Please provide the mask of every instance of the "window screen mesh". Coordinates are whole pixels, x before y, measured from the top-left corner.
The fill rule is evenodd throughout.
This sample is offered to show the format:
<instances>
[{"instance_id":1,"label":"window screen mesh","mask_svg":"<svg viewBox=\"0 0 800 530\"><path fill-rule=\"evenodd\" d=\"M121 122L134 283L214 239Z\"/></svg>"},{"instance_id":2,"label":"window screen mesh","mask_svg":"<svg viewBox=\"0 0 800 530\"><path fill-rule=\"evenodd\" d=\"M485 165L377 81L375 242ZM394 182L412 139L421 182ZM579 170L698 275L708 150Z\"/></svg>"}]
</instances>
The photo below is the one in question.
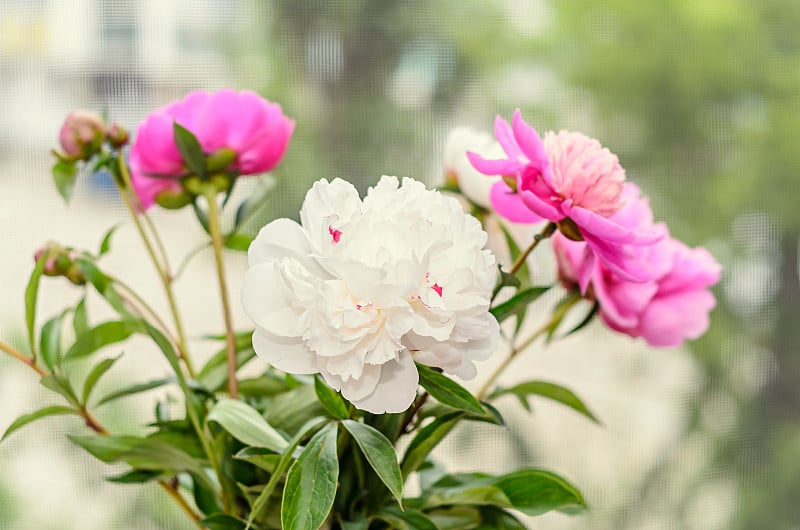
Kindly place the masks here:
<instances>
[{"instance_id":1,"label":"window screen mesh","mask_svg":"<svg viewBox=\"0 0 800 530\"><path fill-rule=\"evenodd\" d=\"M344 176L363 191L382 174L408 175L437 185L442 180L441 151L447 130L460 123L489 131L495 114L509 117L517 106L537 129L577 129L596 137L613 150L677 238L709 247L725 268L709 334L685 348L656 350L595 325L549 348L534 348L518 361L504 383L533 377L562 383L580 394L603 423L599 426L557 405L536 401L531 415L510 400L497 402L508 418L508 429L480 425L459 431L439 452L440 462L455 470L508 471L520 465L550 468L573 480L585 493L592 510L576 517L555 513L529 520L530 529L625 530L800 529L800 287L798 283L800 132L800 3L780 0L683 2L497 0L486 1L278 0L0 0L0 228L5 249L0 255L2 337L24 345L23 295L35 248L48 240L94 250L108 227L126 218L107 175L84 175L68 208L51 184L49 152L65 113L78 108L96 109L133 130L148 111L196 89L250 88L279 103L298 124L290 151L274 177L274 189L264 204L262 220L295 215L310 181ZM0 445L0 528L54 530L189 528L158 489L108 484L103 478L124 471L101 465L70 443L64 434L83 432L77 419L55 417L22 430ZM0 357L0 426L56 398L36 384L35 373L6 357ZM177 285L193 338L222 327L214 291L204 292L202 281L213 269L210 255L200 255ZM152 270L129 266L144 253L129 223L121 225L105 266L126 275L158 309L166 309ZM98 393L133 380L163 375L169 368L159 356L133 341L104 355L125 353ZM154 392L95 411L116 432L136 434L165 392ZM157 212L174 261L204 240L189 212ZM52 281L40 305L41 319L54 314L81 293ZM238 289L245 261L234 257L230 269L231 291ZM197 338L192 346L201 352L209 346ZM237 322L247 321L237 306Z\"/></svg>"}]
</instances>

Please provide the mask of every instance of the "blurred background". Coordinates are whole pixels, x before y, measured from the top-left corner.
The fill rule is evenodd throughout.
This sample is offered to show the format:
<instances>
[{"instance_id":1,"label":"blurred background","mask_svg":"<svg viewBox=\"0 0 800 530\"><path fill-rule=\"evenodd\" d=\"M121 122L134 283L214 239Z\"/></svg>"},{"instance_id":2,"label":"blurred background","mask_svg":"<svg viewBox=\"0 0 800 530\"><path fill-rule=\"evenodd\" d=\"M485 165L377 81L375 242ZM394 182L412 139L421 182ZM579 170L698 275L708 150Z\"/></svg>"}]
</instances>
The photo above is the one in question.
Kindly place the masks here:
<instances>
[{"instance_id":1,"label":"blurred background","mask_svg":"<svg viewBox=\"0 0 800 530\"><path fill-rule=\"evenodd\" d=\"M107 227L125 221L125 210L103 175L84 175L68 208L51 185L49 149L67 112L81 107L103 111L132 130L149 111L194 89L249 88L280 104L298 124L289 152L278 169L260 221L296 214L308 186L319 178L345 177L363 191L382 174L412 176L433 185L443 182L442 150L448 130L460 124L490 132L495 113L509 118L516 107L537 130L564 129L585 131L613 150L676 238L708 247L725 268L709 334L682 349L652 350L642 341L614 335L598 323L551 348L530 350L504 380L548 378L574 389L602 421L601 427L555 404L535 402L531 416L510 400L497 403L509 416L508 430L488 427L461 433L443 448L441 459L460 469L504 472L521 464L549 468L571 479L585 494L592 510L576 518L556 513L530 520L531 529L658 530L800 530L800 247L800 3L795 0L728 0L633 2L622 0L440 0L0 0L0 229L4 249L0 256L0 336L24 348L23 294L35 249L48 239L95 250ZM176 529L188 527L159 490L105 483L113 472L70 444L64 434L83 432L78 420L50 418L19 431L0 445L0 529ZM37 385L35 373L6 356L0 358L0 430L21 414L58 401ZM222 327L214 291L205 295L203 282L211 270L211 255L200 255L177 286L194 337ZM130 265L145 256L130 224L121 225L106 267L125 273L160 308L166 307L149 265ZM190 212L155 214L175 261L204 239ZM168 368L155 353L138 351L133 340L105 384L110 385L164 374ZM95 411L98 417L122 433L148 421L155 397L148 395ZM79 297L77 289L47 281L39 315L51 316ZM235 294L245 263L238 254L228 269ZM247 322L237 306L238 324Z\"/></svg>"}]
</instances>

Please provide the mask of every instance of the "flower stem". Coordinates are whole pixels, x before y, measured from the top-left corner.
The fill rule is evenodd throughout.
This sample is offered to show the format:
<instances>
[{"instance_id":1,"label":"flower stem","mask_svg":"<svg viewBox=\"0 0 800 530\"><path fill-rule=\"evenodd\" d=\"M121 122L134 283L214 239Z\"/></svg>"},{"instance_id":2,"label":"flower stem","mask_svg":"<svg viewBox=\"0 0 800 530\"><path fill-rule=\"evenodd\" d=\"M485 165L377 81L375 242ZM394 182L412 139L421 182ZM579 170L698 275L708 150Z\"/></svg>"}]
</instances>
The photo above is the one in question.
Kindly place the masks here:
<instances>
[{"instance_id":1,"label":"flower stem","mask_svg":"<svg viewBox=\"0 0 800 530\"><path fill-rule=\"evenodd\" d=\"M34 369L42 377L48 375L48 371L40 365L36 363L35 359L24 354L10 345L0 340L0 350L2 350Z\"/></svg>"},{"instance_id":2,"label":"flower stem","mask_svg":"<svg viewBox=\"0 0 800 530\"><path fill-rule=\"evenodd\" d=\"M551 322L548 322L519 345L513 348L508 357L499 365L480 389L476 395L479 400L486 398L493 386L497 380L519 354L526 349L537 339L549 329Z\"/></svg>"},{"instance_id":3,"label":"flower stem","mask_svg":"<svg viewBox=\"0 0 800 530\"><path fill-rule=\"evenodd\" d=\"M216 199L216 190L209 188L204 195L208 203L209 215L209 223L215 259L226 333L228 380L228 387L231 398L238 399L238 386L236 378L236 351L233 327L224 270L223 251L223 240L221 232L220 214Z\"/></svg>"},{"instance_id":4,"label":"flower stem","mask_svg":"<svg viewBox=\"0 0 800 530\"><path fill-rule=\"evenodd\" d=\"M524 264L527 258L530 254L538 245L541 241L550 237L556 230L556 224L552 222L548 222L548 224L544 227L540 233L535 235L533 241L529 247L519 255L508 272L509 274L514 275Z\"/></svg>"},{"instance_id":5,"label":"flower stem","mask_svg":"<svg viewBox=\"0 0 800 530\"><path fill-rule=\"evenodd\" d=\"M135 194L131 194L132 187L130 175L121 152L118 157L119 173L123 183L119 187L120 192L149 255L157 271L165 291L178 335L177 342L180 355L190 376L194 378L194 369L188 353L187 343L182 323L175 299L172 287L172 280L168 272L167 256L163 245L155 228L146 213L142 212L162 255L163 261L159 259L136 210L132 198Z\"/></svg>"}]
</instances>

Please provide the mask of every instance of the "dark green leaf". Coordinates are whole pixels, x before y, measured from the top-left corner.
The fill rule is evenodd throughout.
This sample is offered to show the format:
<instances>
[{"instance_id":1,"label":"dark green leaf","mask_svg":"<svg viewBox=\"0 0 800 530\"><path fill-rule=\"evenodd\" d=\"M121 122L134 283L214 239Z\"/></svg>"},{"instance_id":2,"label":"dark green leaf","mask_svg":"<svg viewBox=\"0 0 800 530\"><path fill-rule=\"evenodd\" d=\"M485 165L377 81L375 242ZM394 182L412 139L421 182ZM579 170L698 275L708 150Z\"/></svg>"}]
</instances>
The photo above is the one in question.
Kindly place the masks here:
<instances>
[{"instance_id":1,"label":"dark green leaf","mask_svg":"<svg viewBox=\"0 0 800 530\"><path fill-rule=\"evenodd\" d=\"M201 513L210 514L217 513L221 511L216 492L210 485L209 481L197 478L194 474L190 474L192 478L192 491L194 501ZM243 524L240 528L244 528Z\"/></svg>"},{"instance_id":2,"label":"dark green leaf","mask_svg":"<svg viewBox=\"0 0 800 530\"><path fill-rule=\"evenodd\" d=\"M527 404L527 400L530 396L537 395L556 401L577 411L596 423L600 423L597 419L580 399L572 391L558 384L542 381L530 381L521 383L507 389L499 389L492 394L492 398L507 394L511 394L517 396L523 403Z\"/></svg>"},{"instance_id":3,"label":"dark green leaf","mask_svg":"<svg viewBox=\"0 0 800 530\"><path fill-rule=\"evenodd\" d=\"M83 392L82 403L86 405L93 389L99 380L113 365L121 356L105 359L94 366L94 367L88 375L84 383Z\"/></svg>"},{"instance_id":4,"label":"dark green leaf","mask_svg":"<svg viewBox=\"0 0 800 530\"><path fill-rule=\"evenodd\" d=\"M368 425L351 420L345 419L342 424L352 436L373 469L395 498L400 506L402 505L403 477L398 463L395 449L391 442L381 433Z\"/></svg>"},{"instance_id":5,"label":"dark green leaf","mask_svg":"<svg viewBox=\"0 0 800 530\"><path fill-rule=\"evenodd\" d=\"M564 334L564 337L571 335L582 329L590 323L597 314L599 310L599 303L595 302L590 310L581 322Z\"/></svg>"},{"instance_id":6,"label":"dark green leaf","mask_svg":"<svg viewBox=\"0 0 800 530\"><path fill-rule=\"evenodd\" d=\"M474 530L526 530L526 527L512 514L502 509L489 506L484 506L479 509L481 517L481 525Z\"/></svg>"},{"instance_id":7,"label":"dark green leaf","mask_svg":"<svg viewBox=\"0 0 800 530\"><path fill-rule=\"evenodd\" d=\"M506 227L503 223L499 223L502 232L505 240L508 246L512 264L521 254L521 250ZM530 287L530 273L527 262L526 260L517 270L516 277L519 282L518 287L523 290Z\"/></svg>"},{"instance_id":8,"label":"dark green leaf","mask_svg":"<svg viewBox=\"0 0 800 530\"><path fill-rule=\"evenodd\" d=\"M494 480L494 485L502 489L514 508L532 517L553 510L566 511L572 513L581 511L586 508L586 504L580 492L571 484L563 478L553 473L547 471L534 469L524 469L505 475Z\"/></svg>"},{"instance_id":9,"label":"dark green leaf","mask_svg":"<svg viewBox=\"0 0 800 530\"><path fill-rule=\"evenodd\" d=\"M361 519L354 521L341 521L340 524L343 530L368 530L370 522L369 519Z\"/></svg>"},{"instance_id":10,"label":"dark green leaf","mask_svg":"<svg viewBox=\"0 0 800 530\"><path fill-rule=\"evenodd\" d=\"M25 295L25 303L26 323L28 334L28 339L30 350L35 353L35 323L36 307L38 295L38 289L41 277L43 273L47 256L44 252L37 261L26 288Z\"/></svg>"},{"instance_id":11,"label":"dark green leaf","mask_svg":"<svg viewBox=\"0 0 800 530\"><path fill-rule=\"evenodd\" d=\"M249 248L254 238L247 234L235 232L225 237L224 242L225 247L233 250L244 251L246 252Z\"/></svg>"},{"instance_id":12,"label":"dark green leaf","mask_svg":"<svg viewBox=\"0 0 800 530\"><path fill-rule=\"evenodd\" d=\"M0 439L0 442L4 440L15 431L24 426L38 419L55 415L78 414L73 408L62 406L48 406L31 413L23 415L14 420Z\"/></svg>"},{"instance_id":13,"label":"dark green leaf","mask_svg":"<svg viewBox=\"0 0 800 530\"><path fill-rule=\"evenodd\" d=\"M480 523L481 516L478 508L471 506L455 506L450 508L434 510L428 513L431 520L437 525L440 530L464 530L476 528Z\"/></svg>"},{"instance_id":14,"label":"dark green leaf","mask_svg":"<svg viewBox=\"0 0 800 530\"><path fill-rule=\"evenodd\" d=\"M206 233L210 234L210 227L209 220L207 212L200 208L195 200L192 204L194 212L201 226Z\"/></svg>"},{"instance_id":15,"label":"dark green leaf","mask_svg":"<svg viewBox=\"0 0 800 530\"><path fill-rule=\"evenodd\" d=\"M337 453L337 423L331 423L314 435L298 458L289 470L284 488L281 512L281 520L284 530L318 530L325 521L332 507L337 487L339 468Z\"/></svg>"},{"instance_id":16,"label":"dark green leaf","mask_svg":"<svg viewBox=\"0 0 800 530\"><path fill-rule=\"evenodd\" d=\"M173 122L173 136L176 147L181 154L184 162L191 173L203 179L206 177L205 154L199 142L194 134L190 131L176 122Z\"/></svg>"},{"instance_id":17,"label":"dark green leaf","mask_svg":"<svg viewBox=\"0 0 800 530\"><path fill-rule=\"evenodd\" d=\"M70 440L103 462L108 463L119 461L121 455L130 450L137 445L143 442L144 438L117 436L79 436L67 435Z\"/></svg>"},{"instance_id":18,"label":"dark green leaf","mask_svg":"<svg viewBox=\"0 0 800 530\"><path fill-rule=\"evenodd\" d=\"M260 516L261 512L268 506L269 499L282 477L284 473L291 463L296 449L305 437L315 432L325 422L324 418L318 417L310 420L303 425L289 443L289 445L280 458L274 471L271 476L269 481L263 489L256 500L252 503L252 507L248 522L248 529L253 521Z\"/></svg>"},{"instance_id":19,"label":"dark green leaf","mask_svg":"<svg viewBox=\"0 0 800 530\"><path fill-rule=\"evenodd\" d=\"M512 275L505 271L504 272L499 264L498 267L499 272L498 279L498 283L495 287L493 297L504 287L512 287L516 288L520 287L521 283L519 279L514 275Z\"/></svg>"},{"instance_id":20,"label":"dark green leaf","mask_svg":"<svg viewBox=\"0 0 800 530\"><path fill-rule=\"evenodd\" d=\"M442 403L457 409L475 413L481 415L486 413L479 401L466 389L448 377L424 365L417 363L417 367L419 372L420 383L429 393L433 397Z\"/></svg>"},{"instance_id":21,"label":"dark green leaf","mask_svg":"<svg viewBox=\"0 0 800 530\"><path fill-rule=\"evenodd\" d=\"M239 391L242 395L256 397L272 396L290 390L291 388L284 378L272 374L267 374L254 378L243 379L239 381Z\"/></svg>"},{"instance_id":22,"label":"dark green leaf","mask_svg":"<svg viewBox=\"0 0 800 530\"><path fill-rule=\"evenodd\" d=\"M72 324L76 337L80 336L86 332L89 328L85 297L84 296L76 306L74 310Z\"/></svg>"},{"instance_id":23,"label":"dark green leaf","mask_svg":"<svg viewBox=\"0 0 800 530\"><path fill-rule=\"evenodd\" d=\"M153 380L148 382L135 384L115 391L105 396L97 402L97 406L99 406L119 398L151 390L175 381L174 378L163 378L161 379Z\"/></svg>"},{"instance_id":24,"label":"dark green leaf","mask_svg":"<svg viewBox=\"0 0 800 530\"><path fill-rule=\"evenodd\" d=\"M123 321L107 321L89 330L78 338L65 354L64 359L68 360L83 357L88 355L107 345L123 341L132 335L135 330L133 325L129 322Z\"/></svg>"},{"instance_id":25,"label":"dark green leaf","mask_svg":"<svg viewBox=\"0 0 800 530\"><path fill-rule=\"evenodd\" d=\"M127 484L131 484L144 483L156 480L163 476L163 472L148 470L134 470L115 476L106 478L107 481L116 483Z\"/></svg>"},{"instance_id":26,"label":"dark green leaf","mask_svg":"<svg viewBox=\"0 0 800 530\"><path fill-rule=\"evenodd\" d=\"M440 417L424 427L419 431L406 450L401 466L402 474L406 478L414 471L420 467L430 453L456 425L461 417L463 413L454 413L449 415Z\"/></svg>"},{"instance_id":27,"label":"dark green leaf","mask_svg":"<svg viewBox=\"0 0 800 530\"><path fill-rule=\"evenodd\" d=\"M477 483L451 488L436 488L425 501L425 508L432 508L451 505L491 505L503 507L511 507L511 503L503 490L498 487L488 484Z\"/></svg>"},{"instance_id":28,"label":"dark green leaf","mask_svg":"<svg viewBox=\"0 0 800 530\"><path fill-rule=\"evenodd\" d=\"M557 303L553 310L553 314L547 328L546 342L550 342L569 310L582 299L580 292L576 290L570 292Z\"/></svg>"},{"instance_id":29,"label":"dark green leaf","mask_svg":"<svg viewBox=\"0 0 800 530\"><path fill-rule=\"evenodd\" d=\"M230 399L222 399L215 404L206 417L208 422L217 422L234 437L249 446L263 447L280 453L287 448L288 443L261 415L258 411L241 401Z\"/></svg>"},{"instance_id":30,"label":"dark green leaf","mask_svg":"<svg viewBox=\"0 0 800 530\"><path fill-rule=\"evenodd\" d=\"M110 249L110 244L111 238L116 230L121 225L116 225L109 229L106 233L103 238L100 245L98 253L98 257L103 255L107 253Z\"/></svg>"},{"instance_id":31,"label":"dark green leaf","mask_svg":"<svg viewBox=\"0 0 800 530\"><path fill-rule=\"evenodd\" d=\"M46 367L51 371L60 363L61 357L61 335L63 324L64 312L48 320L42 327L40 337L40 351L42 359Z\"/></svg>"},{"instance_id":32,"label":"dark green leaf","mask_svg":"<svg viewBox=\"0 0 800 530\"><path fill-rule=\"evenodd\" d=\"M277 429L290 433L294 432L308 420L325 413L324 409L317 398L312 384L303 384L298 387L278 395L272 398L270 405L265 412L265 417L268 423Z\"/></svg>"},{"instance_id":33,"label":"dark green leaf","mask_svg":"<svg viewBox=\"0 0 800 530\"><path fill-rule=\"evenodd\" d=\"M77 173L75 161L63 160L59 159L53 166L52 173L58 192L67 203L70 201L73 191Z\"/></svg>"},{"instance_id":34,"label":"dark green leaf","mask_svg":"<svg viewBox=\"0 0 800 530\"><path fill-rule=\"evenodd\" d=\"M210 530L241 530L245 529L247 525L246 521L240 519L224 513L215 513L201 520L199 523Z\"/></svg>"},{"instance_id":35,"label":"dark green leaf","mask_svg":"<svg viewBox=\"0 0 800 530\"><path fill-rule=\"evenodd\" d=\"M386 522L393 528L400 530L440 530L438 526L426 515L422 512L416 509L406 508L402 510L394 506L390 506L381 509L376 515L376 517Z\"/></svg>"},{"instance_id":36,"label":"dark green leaf","mask_svg":"<svg viewBox=\"0 0 800 530\"><path fill-rule=\"evenodd\" d=\"M490 312L494 315L498 322L502 322L511 316L515 315L520 316L526 310L527 306L551 288L551 286L536 286L520 292L507 301L492 308Z\"/></svg>"},{"instance_id":37,"label":"dark green leaf","mask_svg":"<svg viewBox=\"0 0 800 530\"><path fill-rule=\"evenodd\" d=\"M269 452L263 448L247 447L236 454L234 458L248 462L270 473L273 473L280 460L281 455Z\"/></svg>"},{"instance_id":38,"label":"dark green leaf","mask_svg":"<svg viewBox=\"0 0 800 530\"><path fill-rule=\"evenodd\" d=\"M342 396L325 382L324 382L320 376L316 376L314 380L315 391L318 399L327 412L335 419L343 419L349 417L349 410L347 405Z\"/></svg>"}]
</instances>

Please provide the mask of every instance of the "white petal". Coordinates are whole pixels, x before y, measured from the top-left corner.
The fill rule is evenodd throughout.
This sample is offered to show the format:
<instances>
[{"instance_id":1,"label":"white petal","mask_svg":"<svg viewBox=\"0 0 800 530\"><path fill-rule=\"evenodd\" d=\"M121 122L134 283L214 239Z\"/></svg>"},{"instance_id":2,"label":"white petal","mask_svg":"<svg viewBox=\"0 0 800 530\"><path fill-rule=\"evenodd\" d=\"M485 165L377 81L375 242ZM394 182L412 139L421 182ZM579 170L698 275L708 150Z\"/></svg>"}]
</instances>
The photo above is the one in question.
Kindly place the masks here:
<instances>
[{"instance_id":1,"label":"white petal","mask_svg":"<svg viewBox=\"0 0 800 530\"><path fill-rule=\"evenodd\" d=\"M297 328L304 311L293 308L296 299L293 293L285 287L284 278L279 269L279 264L275 262L263 262L249 268L245 274L241 294L241 300L244 310L256 325L265 329L276 335L289 337L298 336L302 333Z\"/></svg>"},{"instance_id":2,"label":"white petal","mask_svg":"<svg viewBox=\"0 0 800 530\"><path fill-rule=\"evenodd\" d=\"M343 396L354 404L359 400L372 393L380 391L375 387L378 385L381 373L381 366L365 364L361 376L357 379L351 379L344 381L339 377L324 371L322 373L326 381L335 380L335 384L330 385L341 390Z\"/></svg>"},{"instance_id":3,"label":"white petal","mask_svg":"<svg viewBox=\"0 0 800 530\"><path fill-rule=\"evenodd\" d=\"M397 361L391 361L380 366L380 378L373 392L363 399L351 400L356 407L375 414L403 412L409 408L415 399L419 381L419 374L410 354L402 352Z\"/></svg>"},{"instance_id":4,"label":"white petal","mask_svg":"<svg viewBox=\"0 0 800 530\"><path fill-rule=\"evenodd\" d=\"M316 357L305 345L300 339L289 339L276 337L265 331L257 328L253 335L253 347L257 355L266 362L283 371L294 374L312 374L318 372Z\"/></svg>"},{"instance_id":5,"label":"white petal","mask_svg":"<svg viewBox=\"0 0 800 530\"><path fill-rule=\"evenodd\" d=\"M329 183L324 179L316 182L307 193L300 214L301 222L304 228L308 230L316 244L321 245L323 240L316 241L318 237L327 233L328 225L333 219L338 219L338 222L348 222L359 216L362 208L361 200L356 189L352 184L338 178Z\"/></svg>"}]
</instances>

